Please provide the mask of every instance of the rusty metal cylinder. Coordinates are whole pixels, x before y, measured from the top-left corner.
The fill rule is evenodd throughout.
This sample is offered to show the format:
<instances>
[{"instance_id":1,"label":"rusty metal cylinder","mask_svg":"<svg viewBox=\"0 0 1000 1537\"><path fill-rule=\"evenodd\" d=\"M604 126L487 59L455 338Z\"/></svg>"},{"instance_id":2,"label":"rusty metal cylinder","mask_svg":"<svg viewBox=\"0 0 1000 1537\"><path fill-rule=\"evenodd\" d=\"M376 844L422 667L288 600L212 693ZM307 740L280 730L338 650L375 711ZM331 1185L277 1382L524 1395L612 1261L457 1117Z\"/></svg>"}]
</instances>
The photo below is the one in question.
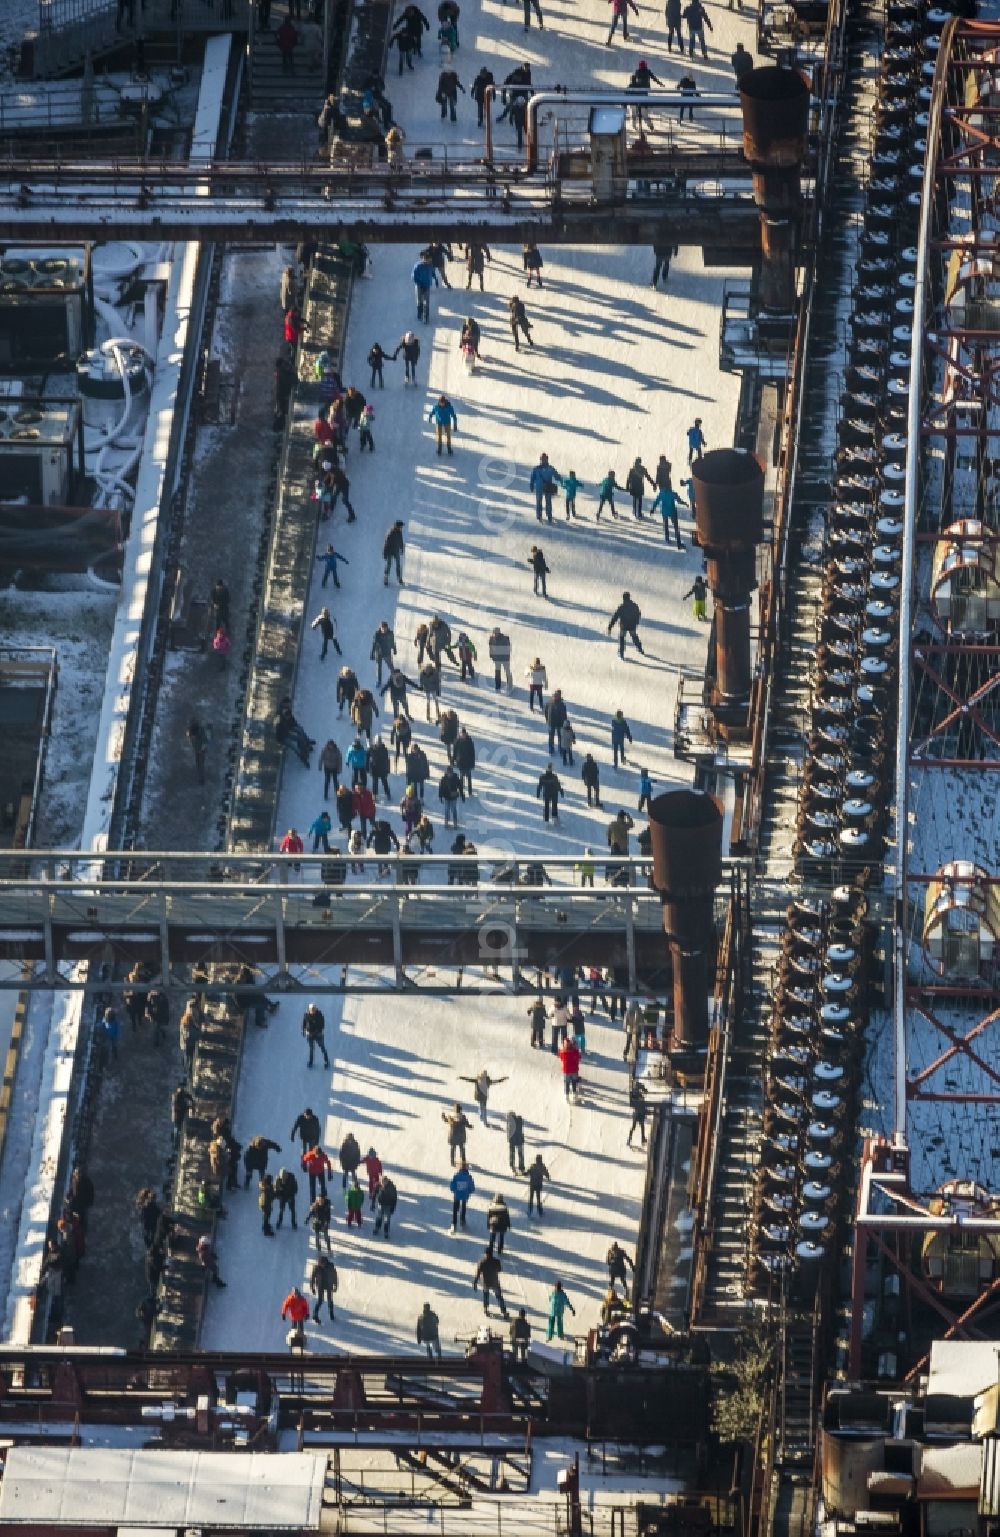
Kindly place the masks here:
<instances>
[{"instance_id":1,"label":"rusty metal cylinder","mask_svg":"<svg viewBox=\"0 0 1000 1537\"><path fill-rule=\"evenodd\" d=\"M663 926L670 946L673 984L674 1047L681 1050L698 1050L706 1046L708 1033L709 967L714 925L714 894L721 878L723 816L718 800L707 794L690 790L675 790L656 797L650 805L649 820L653 858L653 882L663 902Z\"/></svg>"},{"instance_id":2,"label":"rusty metal cylinder","mask_svg":"<svg viewBox=\"0 0 1000 1537\"><path fill-rule=\"evenodd\" d=\"M763 536L764 472L758 460L750 453L733 449L712 450L692 465L696 525L699 541L706 555L708 580L713 592L716 690L716 701L721 710L742 712L749 700L752 678L752 658L750 636L750 596L756 586L756 548Z\"/></svg>"},{"instance_id":3,"label":"rusty metal cylinder","mask_svg":"<svg viewBox=\"0 0 1000 1537\"><path fill-rule=\"evenodd\" d=\"M749 702L752 682L752 659L750 635L750 601L738 603L716 601L714 611L715 637L716 689L718 703L725 709L741 708Z\"/></svg>"},{"instance_id":4,"label":"rusty metal cylinder","mask_svg":"<svg viewBox=\"0 0 1000 1537\"><path fill-rule=\"evenodd\" d=\"M743 150L753 170L753 190L761 221L761 264L759 298L762 309L774 313L790 314L796 302L795 263L801 202L801 168L807 152L810 90L802 74L772 65L749 71L738 85L744 125Z\"/></svg>"},{"instance_id":5,"label":"rusty metal cylinder","mask_svg":"<svg viewBox=\"0 0 1000 1537\"><path fill-rule=\"evenodd\" d=\"M807 148L810 89L803 75L796 71L768 65L752 69L739 82L739 93L743 119L743 144L746 158L754 169L780 170L800 167L805 158Z\"/></svg>"},{"instance_id":6,"label":"rusty metal cylinder","mask_svg":"<svg viewBox=\"0 0 1000 1537\"><path fill-rule=\"evenodd\" d=\"M710 557L724 560L726 556L753 549L762 540L764 471L755 456L747 452L734 449L715 449L694 460L691 470L695 507L695 520L700 544Z\"/></svg>"}]
</instances>

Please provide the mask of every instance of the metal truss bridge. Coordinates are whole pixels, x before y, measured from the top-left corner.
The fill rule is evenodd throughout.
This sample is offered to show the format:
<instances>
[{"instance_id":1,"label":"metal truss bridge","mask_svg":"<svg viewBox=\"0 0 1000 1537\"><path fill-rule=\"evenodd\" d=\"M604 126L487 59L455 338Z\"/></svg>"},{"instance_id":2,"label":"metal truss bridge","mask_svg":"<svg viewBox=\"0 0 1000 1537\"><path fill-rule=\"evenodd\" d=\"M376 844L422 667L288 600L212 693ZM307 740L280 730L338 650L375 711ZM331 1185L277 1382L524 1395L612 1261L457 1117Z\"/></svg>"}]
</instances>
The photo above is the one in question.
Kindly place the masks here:
<instances>
[{"instance_id":1,"label":"metal truss bridge","mask_svg":"<svg viewBox=\"0 0 1000 1537\"><path fill-rule=\"evenodd\" d=\"M669 963L660 896L649 884L650 864L638 859L518 858L497 865L474 856L365 857L361 875L348 878L349 859L337 854L300 857L155 853L98 855L74 853L16 854L0 854L0 989L83 989L94 984L92 966L100 967L102 990L121 991L124 971L141 961L167 985L187 983L192 967L246 964L262 970L269 988L321 987L316 973L353 967L350 989L380 991L389 986L454 991L437 976L441 969L481 968L482 981L469 979L468 989L534 991L536 969L588 965L611 967L631 990L638 977L663 973ZM721 924L729 898L724 885L716 904Z\"/></svg>"},{"instance_id":2,"label":"metal truss bridge","mask_svg":"<svg viewBox=\"0 0 1000 1537\"><path fill-rule=\"evenodd\" d=\"M0 193L0 239L12 242L123 238L282 243L304 236L382 243L411 243L435 237L513 243L540 237L555 243L651 243L655 239L749 250L759 245L759 214L751 192L752 168L744 154L739 100L730 94L698 98L696 122L679 131L677 94L652 93L640 99L657 131L629 143L625 166L609 191L596 196L586 113L594 105L637 105L635 94L538 92L529 103L528 145L524 160L466 151L464 160L408 158L399 170L375 159L371 145L351 145L351 164L269 164L228 161L35 161L9 169Z\"/></svg>"}]
</instances>

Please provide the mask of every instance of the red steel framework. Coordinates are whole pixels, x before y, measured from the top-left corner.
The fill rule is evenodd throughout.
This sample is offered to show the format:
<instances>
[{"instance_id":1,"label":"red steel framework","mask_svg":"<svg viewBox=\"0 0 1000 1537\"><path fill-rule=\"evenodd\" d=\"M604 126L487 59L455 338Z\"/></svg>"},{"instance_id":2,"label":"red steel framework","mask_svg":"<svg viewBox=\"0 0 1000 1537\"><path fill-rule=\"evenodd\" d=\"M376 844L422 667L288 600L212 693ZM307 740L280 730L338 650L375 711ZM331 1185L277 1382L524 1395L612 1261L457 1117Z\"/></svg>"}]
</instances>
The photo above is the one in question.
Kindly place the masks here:
<instances>
[{"instance_id":1,"label":"red steel framework","mask_svg":"<svg viewBox=\"0 0 1000 1537\"><path fill-rule=\"evenodd\" d=\"M910 1112L915 1103L1000 1106L1000 1060L990 1039L1000 1019L1000 948L976 976L936 973L923 949L925 901L933 882L948 900L952 892L981 912L997 902L998 870L975 867L963 843L967 838L941 776L1000 770L1000 714L993 705L1000 678L1000 620L964 633L931 601L935 548L961 542L960 523L991 571L1000 552L989 489L1000 470L1000 234L995 226L1000 197L1000 25L952 20L945 25L938 52L929 109L913 320L899 645L909 661L901 670L896 795L893 1136L866 1140L859 1185L853 1265L851 1373L860 1374L867 1264L877 1258L898 1274L910 1300L928 1310L943 1337L974 1338L995 1334L989 1323L1000 1304L1000 1281L986 1282L972 1302L943 1297L920 1268L920 1244L931 1233L1000 1234L1000 1222L987 1213L932 1209L932 1193L912 1189ZM916 807L925 815L929 802L947 822L943 843L952 838L948 859L968 862L950 875L922 867ZM939 1036L940 1049L915 1069L917 1032L925 1043Z\"/></svg>"}]
</instances>

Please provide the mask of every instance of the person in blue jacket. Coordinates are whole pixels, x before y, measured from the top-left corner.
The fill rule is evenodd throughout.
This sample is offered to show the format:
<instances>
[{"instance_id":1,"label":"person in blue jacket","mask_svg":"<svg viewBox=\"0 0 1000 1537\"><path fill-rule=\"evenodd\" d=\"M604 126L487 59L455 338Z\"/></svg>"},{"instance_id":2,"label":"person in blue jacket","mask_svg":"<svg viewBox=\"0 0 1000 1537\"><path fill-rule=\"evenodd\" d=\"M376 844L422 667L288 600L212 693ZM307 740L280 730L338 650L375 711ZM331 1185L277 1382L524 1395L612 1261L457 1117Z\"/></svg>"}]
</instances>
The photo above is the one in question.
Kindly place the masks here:
<instances>
[{"instance_id":1,"label":"person in blue jacket","mask_svg":"<svg viewBox=\"0 0 1000 1537\"><path fill-rule=\"evenodd\" d=\"M552 509L554 493L560 482L560 477L557 471L550 465L547 454L542 453L539 462L532 470L529 481L530 489L535 493L536 519L542 521L543 503L547 521L552 523Z\"/></svg>"},{"instance_id":2,"label":"person in blue jacket","mask_svg":"<svg viewBox=\"0 0 1000 1537\"><path fill-rule=\"evenodd\" d=\"M443 393L429 411L428 420L436 425L437 455L442 454L442 441L446 442L448 455L453 455L451 436L453 428L456 432L458 428L457 415L453 406Z\"/></svg>"},{"instance_id":3,"label":"person in blue jacket","mask_svg":"<svg viewBox=\"0 0 1000 1537\"><path fill-rule=\"evenodd\" d=\"M335 551L332 544L328 544L324 552L317 555L316 559L323 563L324 569L321 587L326 587L328 579L332 576L335 588L339 589L340 585L337 568L339 563L349 564L348 559Z\"/></svg>"},{"instance_id":4,"label":"person in blue jacket","mask_svg":"<svg viewBox=\"0 0 1000 1537\"><path fill-rule=\"evenodd\" d=\"M649 810L652 796L652 782L650 774L646 768L640 768L638 811Z\"/></svg>"},{"instance_id":5,"label":"person in blue jacket","mask_svg":"<svg viewBox=\"0 0 1000 1537\"><path fill-rule=\"evenodd\" d=\"M467 1203L475 1191L475 1183L463 1157L459 1168L449 1182L453 1197L453 1205L451 1233L455 1234L458 1223L464 1229L466 1225Z\"/></svg>"},{"instance_id":6,"label":"person in blue jacket","mask_svg":"<svg viewBox=\"0 0 1000 1537\"><path fill-rule=\"evenodd\" d=\"M700 458L707 445L707 441L702 430L702 418L695 418L693 424L687 431L688 453L688 465L692 464L696 459Z\"/></svg>"},{"instance_id":7,"label":"person in blue jacket","mask_svg":"<svg viewBox=\"0 0 1000 1537\"><path fill-rule=\"evenodd\" d=\"M652 513L660 512L663 520L665 542L669 545L669 525L672 525L677 547L679 550L684 548L679 531L677 507L687 508L688 504L668 486L660 489L652 505Z\"/></svg>"},{"instance_id":8,"label":"person in blue jacket","mask_svg":"<svg viewBox=\"0 0 1000 1537\"><path fill-rule=\"evenodd\" d=\"M430 291L432 286L438 286L439 282L437 271L430 260L422 256L414 265L411 275L415 290L418 320L429 322L430 309Z\"/></svg>"},{"instance_id":9,"label":"person in blue jacket","mask_svg":"<svg viewBox=\"0 0 1000 1537\"><path fill-rule=\"evenodd\" d=\"M352 786L367 785L368 751L358 736L346 754L346 763L352 772Z\"/></svg>"},{"instance_id":10,"label":"person in blue jacket","mask_svg":"<svg viewBox=\"0 0 1000 1537\"><path fill-rule=\"evenodd\" d=\"M613 764L616 769L619 765L619 761L624 765L627 761L625 750L625 743L633 740L629 725L621 709L618 709L611 721L611 739L613 755Z\"/></svg>"}]
</instances>

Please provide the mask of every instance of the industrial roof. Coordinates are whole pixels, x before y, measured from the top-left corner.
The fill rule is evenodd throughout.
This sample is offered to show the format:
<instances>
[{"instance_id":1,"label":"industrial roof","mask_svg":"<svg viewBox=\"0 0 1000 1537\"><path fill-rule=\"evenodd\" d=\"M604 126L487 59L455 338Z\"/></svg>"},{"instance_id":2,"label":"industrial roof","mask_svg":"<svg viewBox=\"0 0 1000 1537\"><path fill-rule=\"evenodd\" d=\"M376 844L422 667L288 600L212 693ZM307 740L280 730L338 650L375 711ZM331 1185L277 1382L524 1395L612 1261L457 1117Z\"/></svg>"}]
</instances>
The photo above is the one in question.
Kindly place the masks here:
<instances>
[{"instance_id":1,"label":"industrial roof","mask_svg":"<svg viewBox=\"0 0 1000 1537\"><path fill-rule=\"evenodd\" d=\"M923 1449L917 1492L918 1499L948 1499L961 1498L978 1500L982 1470L983 1450L981 1443L962 1443L957 1445L928 1447Z\"/></svg>"},{"instance_id":2,"label":"industrial roof","mask_svg":"<svg viewBox=\"0 0 1000 1537\"><path fill-rule=\"evenodd\" d=\"M973 1399L996 1385L1000 1379L1000 1345L987 1341L948 1341L934 1341L931 1346L927 1383L927 1397L937 1396Z\"/></svg>"},{"instance_id":3,"label":"industrial roof","mask_svg":"<svg viewBox=\"0 0 1000 1537\"><path fill-rule=\"evenodd\" d=\"M326 1457L307 1453L271 1454L52 1447L14 1447L7 1452L0 1487L0 1529L25 1524L144 1528L240 1528L246 1530L318 1530L326 1468Z\"/></svg>"}]
</instances>

